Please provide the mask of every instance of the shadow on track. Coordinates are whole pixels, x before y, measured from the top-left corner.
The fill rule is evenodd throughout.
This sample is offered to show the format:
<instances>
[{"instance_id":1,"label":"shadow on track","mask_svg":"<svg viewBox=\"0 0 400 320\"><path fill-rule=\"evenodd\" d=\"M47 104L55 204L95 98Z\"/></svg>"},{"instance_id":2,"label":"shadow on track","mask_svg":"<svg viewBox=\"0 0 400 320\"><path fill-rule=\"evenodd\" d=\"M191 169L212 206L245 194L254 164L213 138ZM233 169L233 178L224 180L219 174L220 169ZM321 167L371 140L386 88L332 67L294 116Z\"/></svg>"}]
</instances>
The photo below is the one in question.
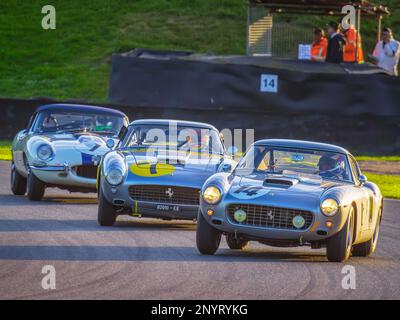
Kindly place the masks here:
<instances>
[{"instance_id":1,"label":"shadow on track","mask_svg":"<svg viewBox=\"0 0 400 320\"><path fill-rule=\"evenodd\" d=\"M130 231L180 231L195 231L195 224L193 223L166 222L154 220L132 221L119 221L112 227L100 227L95 220L71 220L49 219L20 219L16 220L10 219L0 219L0 232L11 232L34 231L88 231L101 232L105 231L109 232Z\"/></svg>"},{"instance_id":2,"label":"shadow on track","mask_svg":"<svg viewBox=\"0 0 400 320\"><path fill-rule=\"evenodd\" d=\"M304 262L312 262L316 263L327 262L325 255L321 252L267 251L268 249L262 251L258 250L254 251L240 251L224 249L220 249L215 256L208 256L200 255L195 247L177 247L159 246L153 247L149 246L143 247L115 246L0 246L0 260L8 259L19 260L49 260L72 261L124 261L129 262L146 261L150 262L155 261L180 262L206 262L210 263L217 262L253 262L258 263L262 261L274 262L278 263L283 261Z\"/></svg>"},{"instance_id":3,"label":"shadow on track","mask_svg":"<svg viewBox=\"0 0 400 320\"><path fill-rule=\"evenodd\" d=\"M1 206L34 206L41 205L45 206L52 205L92 205L98 203L97 198L93 197L88 197L70 196L72 197L64 196L58 196L53 195L49 196L45 196L41 201L31 201L25 196L5 195L0 195L0 200Z\"/></svg>"}]
</instances>

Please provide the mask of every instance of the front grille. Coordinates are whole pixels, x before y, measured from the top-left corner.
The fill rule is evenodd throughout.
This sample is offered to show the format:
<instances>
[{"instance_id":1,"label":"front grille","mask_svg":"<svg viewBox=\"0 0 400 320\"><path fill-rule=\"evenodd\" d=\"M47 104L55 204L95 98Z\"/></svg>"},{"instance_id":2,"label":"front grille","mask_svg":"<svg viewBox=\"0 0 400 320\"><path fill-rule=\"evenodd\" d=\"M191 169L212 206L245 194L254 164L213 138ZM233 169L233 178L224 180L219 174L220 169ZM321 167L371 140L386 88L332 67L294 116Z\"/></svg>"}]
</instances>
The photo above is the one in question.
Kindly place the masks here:
<instances>
[{"instance_id":1,"label":"front grille","mask_svg":"<svg viewBox=\"0 0 400 320\"><path fill-rule=\"evenodd\" d=\"M77 176L78 176L86 178L95 179L97 178L97 166L89 165L81 165L83 166L78 166L74 167Z\"/></svg>"},{"instance_id":2,"label":"front grille","mask_svg":"<svg viewBox=\"0 0 400 320\"><path fill-rule=\"evenodd\" d=\"M296 230L305 230L311 226L313 219L313 214L308 211L276 207L247 204L231 204L228 208L228 216L231 221L236 224L268 228ZM242 209L247 213L247 217L245 221L240 223L234 219L234 212L239 209ZM302 216L305 220L304 226L299 229L293 226L293 218L298 215Z\"/></svg>"},{"instance_id":3,"label":"front grille","mask_svg":"<svg viewBox=\"0 0 400 320\"><path fill-rule=\"evenodd\" d=\"M199 189L186 187L169 186L147 185L134 185L129 187L129 192L130 196L133 200L142 201L146 201L158 203L169 203L173 204L194 205L199 205L200 191Z\"/></svg>"}]
</instances>

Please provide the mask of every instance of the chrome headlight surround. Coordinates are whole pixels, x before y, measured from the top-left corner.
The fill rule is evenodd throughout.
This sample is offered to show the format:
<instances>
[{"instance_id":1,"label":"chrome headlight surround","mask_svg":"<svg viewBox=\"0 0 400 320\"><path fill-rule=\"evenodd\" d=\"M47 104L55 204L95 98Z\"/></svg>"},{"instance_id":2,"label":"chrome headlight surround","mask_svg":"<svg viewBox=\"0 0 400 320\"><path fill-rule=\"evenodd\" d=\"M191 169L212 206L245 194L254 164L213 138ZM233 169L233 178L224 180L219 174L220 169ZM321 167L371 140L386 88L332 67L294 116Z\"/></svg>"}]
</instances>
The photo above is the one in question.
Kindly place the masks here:
<instances>
[{"instance_id":1,"label":"chrome headlight surround","mask_svg":"<svg viewBox=\"0 0 400 320\"><path fill-rule=\"evenodd\" d=\"M36 155L39 160L44 161L48 161L54 158L55 154L55 153L51 145L47 143L43 143L39 145L36 150Z\"/></svg>"},{"instance_id":2,"label":"chrome headlight surround","mask_svg":"<svg viewBox=\"0 0 400 320\"><path fill-rule=\"evenodd\" d=\"M338 201L332 198L327 198L321 202L320 207L321 211L325 216L330 217L336 215L339 210L339 206Z\"/></svg>"},{"instance_id":3,"label":"chrome headlight surround","mask_svg":"<svg viewBox=\"0 0 400 320\"><path fill-rule=\"evenodd\" d=\"M207 203L213 205L217 203L221 200L222 196L222 192L221 191L218 187L214 186L208 186L204 191L202 195L203 200Z\"/></svg>"},{"instance_id":4,"label":"chrome headlight surround","mask_svg":"<svg viewBox=\"0 0 400 320\"><path fill-rule=\"evenodd\" d=\"M127 173L127 169L126 167L124 158L117 153L108 153L105 157L103 163L103 174L106 180L110 185L115 186L119 185L123 182L125 177Z\"/></svg>"}]
</instances>

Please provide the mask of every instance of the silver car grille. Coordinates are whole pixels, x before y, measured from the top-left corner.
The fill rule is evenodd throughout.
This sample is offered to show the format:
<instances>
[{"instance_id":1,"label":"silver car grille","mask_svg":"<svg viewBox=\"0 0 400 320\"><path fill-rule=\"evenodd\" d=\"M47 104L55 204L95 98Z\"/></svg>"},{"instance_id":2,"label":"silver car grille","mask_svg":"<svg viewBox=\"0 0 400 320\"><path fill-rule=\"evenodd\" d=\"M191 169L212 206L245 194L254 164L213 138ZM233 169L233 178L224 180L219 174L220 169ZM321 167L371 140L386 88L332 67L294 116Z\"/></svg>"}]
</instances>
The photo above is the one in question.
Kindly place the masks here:
<instances>
[{"instance_id":1,"label":"silver car grille","mask_svg":"<svg viewBox=\"0 0 400 320\"><path fill-rule=\"evenodd\" d=\"M200 190L196 188L183 187L171 186L147 185L133 185L129 187L129 192L130 196L133 200L140 201L146 201L158 203L183 204L181 205L199 205L200 194Z\"/></svg>"},{"instance_id":2,"label":"silver car grille","mask_svg":"<svg viewBox=\"0 0 400 320\"><path fill-rule=\"evenodd\" d=\"M302 210L258 205L246 204L232 204L228 206L227 213L231 222L235 224L259 227L270 228L294 230L305 230L309 228L313 221L313 215L311 212ZM240 208L246 212L247 216L246 220L240 223L234 220L234 212ZM303 217L305 221L304 226L300 228L293 227L293 218L298 215Z\"/></svg>"}]
</instances>

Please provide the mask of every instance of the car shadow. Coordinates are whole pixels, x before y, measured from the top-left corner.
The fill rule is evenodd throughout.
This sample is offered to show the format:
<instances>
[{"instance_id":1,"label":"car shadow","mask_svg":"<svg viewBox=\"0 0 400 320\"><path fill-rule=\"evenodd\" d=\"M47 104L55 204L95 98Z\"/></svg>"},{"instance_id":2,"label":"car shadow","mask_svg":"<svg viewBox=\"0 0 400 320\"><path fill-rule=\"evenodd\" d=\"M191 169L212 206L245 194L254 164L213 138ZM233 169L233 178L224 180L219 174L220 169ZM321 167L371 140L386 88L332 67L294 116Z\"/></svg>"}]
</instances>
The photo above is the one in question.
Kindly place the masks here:
<instances>
[{"instance_id":1,"label":"car shadow","mask_svg":"<svg viewBox=\"0 0 400 320\"><path fill-rule=\"evenodd\" d=\"M0 194L0 200L1 206L26 206L49 205L58 205L62 204L69 205L91 205L99 203L96 197L74 196L52 195L46 196L40 201L32 201L27 198L27 196L21 196Z\"/></svg>"},{"instance_id":2,"label":"car shadow","mask_svg":"<svg viewBox=\"0 0 400 320\"><path fill-rule=\"evenodd\" d=\"M91 232L89 231L98 232L141 231L180 231L195 231L195 225L192 221L187 223L176 221L169 221L167 222L149 219L136 221L117 221L115 225L111 227L103 227L98 225L97 221L93 220L72 220L50 219L0 219L0 232L14 232L37 231L54 231L73 232L80 231Z\"/></svg>"},{"instance_id":3,"label":"car shadow","mask_svg":"<svg viewBox=\"0 0 400 320\"><path fill-rule=\"evenodd\" d=\"M268 246L266 250L246 251L223 249L218 250L217 254L212 256L200 255L195 247L177 246L113 246L0 246L0 260L49 260L72 261L96 261L153 262L161 261L170 262L202 262L215 263L222 262L226 263L249 262L259 263L260 261L267 262L305 262L316 263L327 262L325 254L321 252L316 253L312 252L286 251L268 251Z\"/></svg>"}]
</instances>

